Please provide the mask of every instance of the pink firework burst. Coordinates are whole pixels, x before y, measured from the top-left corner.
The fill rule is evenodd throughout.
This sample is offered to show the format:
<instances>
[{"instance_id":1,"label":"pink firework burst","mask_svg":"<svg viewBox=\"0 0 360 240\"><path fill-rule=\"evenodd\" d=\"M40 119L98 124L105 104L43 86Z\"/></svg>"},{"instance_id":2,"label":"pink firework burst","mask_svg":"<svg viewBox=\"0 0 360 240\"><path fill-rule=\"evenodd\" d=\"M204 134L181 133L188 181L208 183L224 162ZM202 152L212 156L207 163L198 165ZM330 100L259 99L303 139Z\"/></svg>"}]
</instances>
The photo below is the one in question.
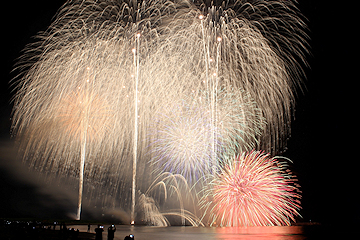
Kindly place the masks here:
<instances>
[{"instance_id":1,"label":"pink firework burst","mask_svg":"<svg viewBox=\"0 0 360 240\"><path fill-rule=\"evenodd\" d=\"M257 226L290 225L292 221L295 221L295 217L300 215L298 211L300 208L300 199L301 197L296 178L287 167L286 162L279 161L260 151L252 151L238 156L230 163L225 165L216 178L212 181L211 188L206 195L206 200L212 195L212 200L206 204L208 209L211 208L210 215L210 224L224 226Z\"/></svg>"}]
</instances>

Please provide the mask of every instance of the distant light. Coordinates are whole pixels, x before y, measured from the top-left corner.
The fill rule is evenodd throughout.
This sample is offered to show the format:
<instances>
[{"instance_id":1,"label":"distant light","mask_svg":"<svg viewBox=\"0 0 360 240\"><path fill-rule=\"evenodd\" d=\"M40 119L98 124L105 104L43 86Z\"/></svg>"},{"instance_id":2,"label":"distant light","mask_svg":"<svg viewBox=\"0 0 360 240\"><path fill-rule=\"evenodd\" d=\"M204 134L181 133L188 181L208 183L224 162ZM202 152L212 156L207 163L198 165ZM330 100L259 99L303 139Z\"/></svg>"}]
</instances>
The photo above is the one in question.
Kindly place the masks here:
<instances>
[{"instance_id":1,"label":"distant light","mask_svg":"<svg viewBox=\"0 0 360 240\"><path fill-rule=\"evenodd\" d=\"M136 51L135 47L134 49L133 47L132 52L135 53Z\"/></svg>"},{"instance_id":2,"label":"distant light","mask_svg":"<svg viewBox=\"0 0 360 240\"><path fill-rule=\"evenodd\" d=\"M131 221L131 225L134 225L134 221Z\"/></svg>"},{"instance_id":3,"label":"distant light","mask_svg":"<svg viewBox=\"0 0 360 240\"><path fill-rule=\"evenodd\" d=\"M135 35L139 38L141 35L142 34L138 33Z\"/></svg>"},{"instance_id":4,"label":"distant light","mask_svg":"<svg viewBox=\"0 0 360 240\"><path fill-rule=\"evenodd\" d=\"M217 41L220 42L222 41L222 38L221 37L217 37Z\"/></svg>"},{"instance_id":5,"label":"distant light","mask_svg":"<svg viewBox=\"0 0 360 240\"><path fill-rule=\"evenodd\" d=\"M199 15L199 19L201 20L205 17L203 15Z\"/></svg>"}]
</instances>

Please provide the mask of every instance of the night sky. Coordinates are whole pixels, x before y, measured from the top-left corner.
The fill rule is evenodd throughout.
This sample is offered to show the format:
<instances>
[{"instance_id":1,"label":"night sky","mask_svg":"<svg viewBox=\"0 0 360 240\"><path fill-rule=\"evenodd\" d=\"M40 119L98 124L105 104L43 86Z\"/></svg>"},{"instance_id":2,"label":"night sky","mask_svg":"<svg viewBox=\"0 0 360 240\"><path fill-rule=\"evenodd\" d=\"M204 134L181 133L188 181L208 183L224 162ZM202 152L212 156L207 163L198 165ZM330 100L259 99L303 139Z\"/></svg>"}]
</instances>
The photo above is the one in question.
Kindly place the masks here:
<instances>
[{"instance_id":1,"label":"night sky","mask_svg":"<svg viewBox=\"0 0 360 240\"><path fill-rule=\"evenodd\" d=\"M354 23L355 14L350 14L352 7L331 3L336 1L299 0L301 12L309 19L311 55L307 58L311 67L306 70L307 78L304 82L304 90L297 93L296 110L292 126L292 133L288 145L288 149L283 155L293 160L292 170L298 177L303 196L301 213L305 222L310 220L325 223L352 223L360 221L360 208L357 200L359 187L358 170L357 138L358 126L356 100L358 95L356 83L359 78L355 73L359 67L358 34L355 30ZM15 152L11 151L10 120L12 105L10 100L12 95L9 82L16 74L11 72L17 57L21 56L21 51L36 33L46 29L57 10L65 1L55 0L22 1L8 1L2 3L1 26L1 51L0 122L0 217L65 217L63 209L74 204L70 198L61 193L61 188L56 189L57 193L45 190L34 181L29 181L33 173L27 173L25 168L15 160Z\"/></svg>"}]
</instances>

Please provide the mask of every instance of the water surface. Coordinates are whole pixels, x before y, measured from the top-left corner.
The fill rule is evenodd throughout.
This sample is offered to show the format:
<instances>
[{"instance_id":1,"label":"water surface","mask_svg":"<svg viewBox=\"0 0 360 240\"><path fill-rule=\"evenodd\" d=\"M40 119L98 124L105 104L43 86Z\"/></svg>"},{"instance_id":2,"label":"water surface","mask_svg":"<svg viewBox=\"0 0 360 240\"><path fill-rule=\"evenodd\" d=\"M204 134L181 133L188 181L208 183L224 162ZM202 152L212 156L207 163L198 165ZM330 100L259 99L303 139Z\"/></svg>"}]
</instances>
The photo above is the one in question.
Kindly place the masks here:
<instances>
[{"instance_id":1,"label":"water surface","mask_svg":"<svg viewBox=\"0 0 360 240\"><path fill-rule=\"evenodd\" d=\"M264 227L223 227L225 228L215 227L212 228L208 227L161 227L137 226L126 226L122 225L120 226L116 226L117 230L115 233L115 239L123 240L125 236L132 234L135 236L135 240L178 240L183 239L188 240L192 239L199 240L258 240L262 239L271 240L292 240L313 239L317 239L314 235L314 229L319 226L286 226ZM84 232L88 231L86 225L73 225L74 228ZM107 240L107 230L110 225L104 225L103 239ZM94 232L96 225L91 225L91 232Z\"/></svg>"}]
</instances>

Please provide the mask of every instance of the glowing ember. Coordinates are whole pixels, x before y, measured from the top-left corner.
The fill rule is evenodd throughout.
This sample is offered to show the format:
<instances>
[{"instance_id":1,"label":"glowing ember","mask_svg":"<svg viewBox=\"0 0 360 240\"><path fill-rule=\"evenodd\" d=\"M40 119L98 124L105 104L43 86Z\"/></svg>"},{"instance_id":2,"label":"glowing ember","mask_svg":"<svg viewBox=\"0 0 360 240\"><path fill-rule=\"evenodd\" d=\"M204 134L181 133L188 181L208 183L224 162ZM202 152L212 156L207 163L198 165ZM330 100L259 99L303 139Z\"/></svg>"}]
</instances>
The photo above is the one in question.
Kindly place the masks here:
<instances>
[{"instance_id":1,"label":"glowing ember","mask_svg":"<svg viewBox=\"0 0 360 240\"><path fill-rule=\"evenodd\" d=\"M24 157L32 167L41 171L64 175L79 176L78 218L80 218L83 181L89 181L97 189L106 189L105 198L113 198L113 207L118 199L124 199L120 207L130 207L126 202L132 199L131 221L135 216L134 210L137 190L143 188L158 174L149 162L160 164L162 170L183 174L190 183L198 179L197 175L211 171L215 172L223 166L222 160L231 155L254 148L273 153L281 149L290 131L289 125L294 104L294 90L299 83L302 75L301 62L306 63L305 56L307 49L305 26L293 1L224 1L221 7L197 1L183 0L149 0L144 1L122 0L69 0L62 7L47 30L39 34L34 44L28 46L18 66L21 73L15 85L13 120L13 133L21 140ZM189 111L178 111L175 115L169 111L190 97L196 100L196 108L188 107ZM288 223L281 218L280 223Z\"/></svg>"},{"instance_id":2,"label":"glowing ember","mask_svg":"<svg viewBox=\"0 0 360 240\"><path fill-rule=\"evenodd\" d=\"M244 153L236 158L231 162L225 165L223 169L215 178L211 183L211 187L203 201L204 206L211 207L210 220L212 225L216 222L222 226L258 226L281 225L290 225L291 221L295 221L295 217L299 215L298 211L300 208L300 196L296 179L286 167L286 163L270 157L269 154L265 154L259 151L253 151L249 153ZM210 197L212 200L209 204Z\"/></svg>"}]
</instances>

